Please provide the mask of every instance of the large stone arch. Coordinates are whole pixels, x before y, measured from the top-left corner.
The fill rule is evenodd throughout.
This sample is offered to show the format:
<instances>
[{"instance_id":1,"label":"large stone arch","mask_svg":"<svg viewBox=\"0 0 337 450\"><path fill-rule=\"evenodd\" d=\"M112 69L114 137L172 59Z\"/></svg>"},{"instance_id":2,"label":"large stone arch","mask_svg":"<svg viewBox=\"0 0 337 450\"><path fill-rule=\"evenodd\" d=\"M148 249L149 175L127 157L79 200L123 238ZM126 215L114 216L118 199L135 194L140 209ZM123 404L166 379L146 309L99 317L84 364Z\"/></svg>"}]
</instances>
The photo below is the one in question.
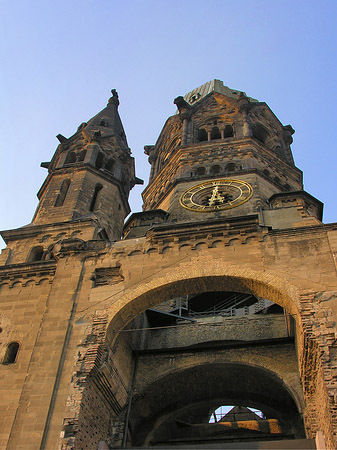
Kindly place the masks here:
<instances>
[{"instance_id":1,"label":"large stone arch","mask_svg":"<svg viewBox=\"0 0 337 450\"><path fill-rule=\"evenodd\" d=\"M109 346L116 340L120 331L132 320L147 309L176 296L211 291L233 291L251 294L260 297L269 299L285 308L296 319L298 338L302 342L302 324L299 305L299 291L296 286L288 282L285 278L265 272L258 271L229 264L218 259L206 258L196 258L187 263L180 264L172 268L163 269L163 275L159 274L149 281L138 283L128 289L108 306L108 326L106 336L106 341Z\"/></svg>"},{"instance_id":2,"label":"large stone arch","mask_svg":"<svg viewBox=\"0 0 337 450\"><path fill-rule=\"evenodd\" d=\"M216 348L214 352L210 350L204 353L199 353L197 360L192 353L179 357L179 355L174 357L174 366L171 361L168 364L167 359L171 360L171 355L167 358L165 354L161 357L157 354L152 355L155 362L152 359L147 363L143 361L143 369L147 374L146 383L138 383L136 389L139 390L146 390L151 384L160 380L164 380L168 377L200 366L213 365L239 365L245 367L249 367L253 370L261 371L276 379L281 383L292 398L299 412L303 413L305 406L302 389L298 378L294 379L294 374L298 369L291 365L292 361L288 354L279 348L275 351L275 347L266 345L265 348L258 346L247 351L247 348L237 348L227 349L223 352ZM277 351L278 359L274 358Z\"/></svg>"},{"instance_id":3,"label":"large stone arch","mask_svg":"<svg viewBox=\"0 0 337 450\"><path fill-rule=\"evenodd\" d=\"M130 419L136 438L136 445L149 444L152 434L166 422L178 417L183 421L183 415L191 411L191 408L207 414L209 407L225 404L231 404L254 407L262 409L275 419L279 420L283 425L287 423L290 429L296 420L299 434L304 433L298 421L298 415L301 411L291 389L275 371L252 364L247 364L228 362L221 363L202 363L179 370L174 371L152 382L144 390L138 390L132 405Z\"/></svg>"},{"instance_id":4,"label":"large stone arch","mask_svg":"<svg viewBox=\"0 0 337 450\"><path fill-rule=\"evenodd\" d=\"M116 398L120 405L120 413L116 411L116 426L125 426L125 416L129 402L126 393L122 395L114 381L113 375L109 375L106 368L114 358L117 338L125 333L120 333L131 321L148 309L162 302L181 295L213 291L240 292L271 300L285 308L294 318L297 324L297 338L296 345L300 351L303 346L304 333L300 311L300 302L303 292L294 284L275 272L273 274L227 263L219 259L197 257L188 262L178 264L174 267L164 269L152 275L147 275L145 279L133 283L132 279L127 282L123 291L111 297L100 300L97 292L94 299L99 301L101 307L105 305L106 320L107 326L104 339L102 335L101 345L94 348L88 352L88 361L96 361L90 373L97 386L106 381L108 377ZM294 398L299 415L303 410L303 396L300 400L300 391L295 389L290 395ZM128 373L125 385L131 387L134 362L130 354L128 364ZM99 348L106 349L109 355L107 363L104 362L104 353L98 352ZM91 400L81 402L83 410L91 408ZM92 391L89 383L84 392ZM310 286L306 285L306 292L310 292ZM82 422L86 424L87 419L80 418ZM82 429L77 436L81 437ZM107 295L106 288L103 295ZM292 390L290 384L288 391ZM81 411L80 416L85 413Z\"/></svg>"}]
</instances>

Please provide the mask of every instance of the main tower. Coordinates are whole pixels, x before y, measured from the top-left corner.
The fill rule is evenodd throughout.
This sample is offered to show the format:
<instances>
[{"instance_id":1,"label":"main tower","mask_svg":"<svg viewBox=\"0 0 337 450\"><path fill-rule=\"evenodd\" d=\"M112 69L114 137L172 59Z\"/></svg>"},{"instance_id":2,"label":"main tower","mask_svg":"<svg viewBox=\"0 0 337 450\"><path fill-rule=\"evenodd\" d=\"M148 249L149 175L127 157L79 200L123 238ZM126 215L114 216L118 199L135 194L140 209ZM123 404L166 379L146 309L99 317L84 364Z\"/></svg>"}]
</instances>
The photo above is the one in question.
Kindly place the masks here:
<instances>
[{"instance_id":1,"label":"main tower","mask_svg":"<svg viewBox=\"0 0 337 450\"><path fill-rule=\"evenodd\" d=\"M1 445L8 449L100 449L153 447L236 448L248 445L257 448L284 448L336 448L337 424L337 325L337 224L322 224L322 203L303 190L302 172L295 166L290 146L294 129L282 124L266 104L213 80L174 100L177 112L168 118L155 145L144 146L151 165L150 181L143 193L143 211L133 213L122 226L129 209L128 194L133 185L142 181L135 177L134 164L117 110L119 101L115 90L106 108L87 123L82 124L70 139L58 136L60 143L50 163L43 163L49 173L39 193L40 202L31 225L1 233L9 246L3 251L0 270L1 384L7 392L1 396Z\"/></svg>"},{"instance_id":2,"label":"main tower","mask_svg":"<svg viewBox=\"0 0 337 450\"><path fill-rule=\"evenodd\" d=\"M145 147L145 152L149 157L151 168L149 184L143 193L144 211L163 210L167 212L165 222L180 223L207 223L227 218L251 218L256 215L260 224L274 228L294 227L321 223L322 215L322 204L303 190L302 172L295 166L290 146L294 131L291 125L283 126L267 104L248 97L245 93L228 88L220 80L213 80L192 91L183 97L177 97L174 102L178 109L177 113L168 119L155 145Z\"/></svg>"}]
</instances>

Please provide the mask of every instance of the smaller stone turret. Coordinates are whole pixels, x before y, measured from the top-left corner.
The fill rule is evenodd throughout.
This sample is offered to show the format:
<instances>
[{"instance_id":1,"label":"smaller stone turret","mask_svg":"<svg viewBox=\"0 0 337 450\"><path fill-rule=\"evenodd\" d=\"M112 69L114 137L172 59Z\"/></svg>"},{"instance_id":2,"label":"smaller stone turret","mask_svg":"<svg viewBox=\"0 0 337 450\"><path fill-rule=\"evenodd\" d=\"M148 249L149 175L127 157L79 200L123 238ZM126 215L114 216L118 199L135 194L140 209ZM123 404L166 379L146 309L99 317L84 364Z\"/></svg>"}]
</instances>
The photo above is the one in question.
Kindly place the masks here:
<instances>
[{"instance_id":1,"label":"smaller stone turret","mask_svg":"<svg viewBox=\"0 0 337 450\"><path fill-rule=\"evenodd\" d=\"M48 175L38 194L39 204L33 220L36 225L77 220L90 215L95 218L110 240L115 240L120 238L124 220L129 213L128 195L133 186L142 181L135 177L134 161L127 143L126 137L118 111L119 99L116 90L112 90L112 96L103 110L87 122L80 125L76 133L68 139L61 135L57 136L60 143L50 163L41 163L42 167L48 168Z\"/></svg>"}]
</instances>

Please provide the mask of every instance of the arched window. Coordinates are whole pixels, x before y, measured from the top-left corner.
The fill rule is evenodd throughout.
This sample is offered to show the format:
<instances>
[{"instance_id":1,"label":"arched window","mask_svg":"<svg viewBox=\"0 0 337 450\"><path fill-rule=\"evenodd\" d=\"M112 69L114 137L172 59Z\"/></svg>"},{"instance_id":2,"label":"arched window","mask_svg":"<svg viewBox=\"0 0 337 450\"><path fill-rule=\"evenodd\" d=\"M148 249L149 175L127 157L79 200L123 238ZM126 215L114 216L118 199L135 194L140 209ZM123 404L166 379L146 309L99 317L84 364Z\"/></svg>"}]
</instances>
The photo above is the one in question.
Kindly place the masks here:
<instances>
[{"instance_id":1,"label":"arched window","mask_svg":"<svg viewBox=\"0 0 337 450\"><path fill-rule=\"evenodd\" d=\"M210 172L211 175L216 175L220 173L221 169L222 168L218 165L215 165L211 167Z\"/></svg>"},{"instance_id":2,"label":"arched window","mask_svg":"<svg viewBox=\"0 0 337 450\"><path fill-rule=\"evenodd\" d=\"M99 152L96 159L95 164L95 166L98 170L99 169L103 166L104 158L103 154L100 152Z\"/></svg>"},{"instance_id":3,"label":"arched window","mask_svg":"<svg viewBox=\"0 0 337 450\"><path fill-rule=\"evenodd\" d=\"M261 125L259 124L254 124L252 127L253 137L262 143L266 143L267 139L268 139L269 135L268 131Z\"/></svg>"},{"instance_id":4,"label":"arched window","mask_svg":"<svg viewBox=\"0 0 337 450\"><path fill-rule=\"evenodd\" d=\"M208 135L205 129L199 129L198 132L198 140L199 142L208 141Z\"/></svg>"},{"instance_id":5,"label":"arched window","mask_svg":"<svg viewBox=\"0 0 337 450\"><path fill-rule=\"evenodd\" d=\"M11 342L9 345L8 343L3 361L3 364L14 364L16 361L17 355L19 348L19 343L17 342Z\"/></svg>"},{"instance_id":6,"label":"arched window","mask_svg":"<svg viewBox=\"0 0 337 450\"><path fill-rule=\"evenodd\" d=\"M196 170L196 175L200 176L205 175L206 171L204 167L198 167Z\"/></svg>"},{"instance_id":7,"label":"arched window","mask_svg":"<svg viewBox=\"0 0 337 450\"><path fill-rule=\"evenodd\" d=\"M226 125L224 129L224 138L233 137L234 135L233 131L233 127L230 125Z\"/></svg>"},{"instance_id":8,"label":"arched window","mask_svg":"<svg viewBox=\"0 0 337 450\"><path fill-rule=\"evenodd\" d=\"M42 246L36 246L31 249L27 262L35 262L43 260L44 254L44 250Z\"/></svg>"},{"instance_id":9,"label":"arched window","mask_svg":"<svg viewBox=\"0 0 337 450\"><path fill-rule=\"evenodd\" d=\"M62 206L63 205L70 185L70 180L68 179L65 180L63 180L58 194L54 205L56 207Z\"/></svg>"},{"instance_id":10,"label":"arched window","mask_svg":"<svg viewBox=\"0 0 337 450\"><path fill-rule=\"evenodd\" d=\"M77 161L80 162L80 161L84 161L86 153L86 150L82 150L82 151L78 153L77 157Z\"/></svg>"},{"instance_id":11,"label":"arched window","mask_svg":"<svg viewBox=\"0 0 337 450\"><path fill-rule=\"evenodd\" d=\"M97 208L98 204L99 194L103 187L101 184L97 184L95 187L94 193L92 198L90 206L89 211L94 212Z\"/></svg>"},{"instance_id":12,"label":"arched window","mask_svg":"<svg viewBox=\"0 0 337 450\"><path fill-rule=\"evenodd\" d=\"M76 162L76 158L75 153L71 151L71 152L68 153L67 156L65 160L65 164L71 164Z\"/></svg>"},{"instance_id":13,"label":"arched window","mask_svg":"<svg viewBox=\"0 0 337 450\"><path fill-rule=\"evenodd\" d=\"M215 125L212 129L211 134L211 140L221 139L221 134L218 127L216 126Z\"/></svg>"},{"instance_id":14,"label":"arched window","mask_svg":"<svg viewBox=\"0 0 337 450\"><path fill-rule=\"evenodd\" d=\"M226 166L226 172L234 172L236 170L236 166L235 163L228 163Z\"/></svg>"}]
</instances>

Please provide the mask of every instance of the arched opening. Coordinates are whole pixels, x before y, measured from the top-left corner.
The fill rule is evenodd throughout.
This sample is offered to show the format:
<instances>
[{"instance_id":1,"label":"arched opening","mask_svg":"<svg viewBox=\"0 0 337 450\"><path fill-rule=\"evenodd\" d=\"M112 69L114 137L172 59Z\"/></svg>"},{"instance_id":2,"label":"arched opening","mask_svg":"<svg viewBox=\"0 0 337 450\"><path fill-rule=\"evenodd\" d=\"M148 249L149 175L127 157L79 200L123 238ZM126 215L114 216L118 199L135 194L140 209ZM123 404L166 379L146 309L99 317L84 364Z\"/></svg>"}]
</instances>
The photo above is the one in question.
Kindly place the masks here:
<instances>
[{"instance_id":1,"label":"arched opening","mask_svg":"<svg viewBox=\"0 0 337 450\"><path fill-rule=\"evenodd\" d=\"M99 201L99 196L102 190L103 186L100 184L96 184L92 198L90 206L89 211L93 212L97 210Z\"/></svg>"},{"instance_id":2,"label":"arched opening","mask_svg":"<svg viewBox=\"0 0 337 450\"><path fill-rule=\"evenodd\" d=\"M226 166L226 172L235 172L236 168L236 164L234 163L228 163Z\"/></svg>"},{"instance_id":3,"label":"arched opening","mask_svg":"<svg viewBox=\"0 0 337 450\"><path fill-rule=\"evenodd\" d=\"M112 172L114 167L115 161L112 158L108 159L108 160L105 165L105 169L108 171Z\"/></svg>"},{"instance_id":4,"label":"arched opening","mask_svg":"<svg viewBox=\"0 0 337 450\"><path fill-rule=\"evenodd\" d=\"M37 247L33 247L30 252L28 257L27 262L36 262L40 261L44 259L44 250L42 246L35 246Z\"/></svg>"},{"instance_id":5,"label":"arched opening","mask_svg":"<svg viewBox=\"0 0 337 450\"><path fill-rule=\"evenodd\" d=\"M282 309L276 314L267 314L268 307L274 301L288 308L288 313L297 314L295 289L286 282L269 275L266 282L262 273L245 271L246 278L238 277L228 264L220 265L208 260L206 264L188 264L189 278L184 271L184 265L173 271L168 270L162 278L158 277L117 299L114 305L114 315L107 330L104 365L115 375L109 381L110 410L102 403L102 414L95 413L95 418L89 420L102 420L108 416L113 423L126 425L125 446L165 445L175 439L177 443L192 437L181 433L181 427L193 429L204 439L216 438L228 442L229 435L223 435L223 424L220 435L215 437L217 424L210 431L210 414L220 406L228 406L259 409L267 419L252 433L244 427L245 439L272 439L270 424L277 424L282 433L277 433L277 438L296 438L304 432L300 415L304 404L298 371L293 333L287 334L287 318ZM101 382L99 377L94 384L90 382L85 389L92 390L86 397L106 395L97 391ZM77 434L82 440L89 438L84 429ZM234 306L235 314L231 315L225 314L227 309ZM81 415L91 414L92 409L82 409ZM191 309L200 313L198 317L189 313ZM186 295L193 307L186 307ZM232 305L218 305L224 299ZM212 316L208 310L215 307L217 311ZM127 390L131 386L133 396L131 400ZM193 415L198 417L197 423L190 419ZM244 298L237 298L244 293Z\"/></svg>"},{"instance_id":6,"label":"arched opening","mask_svg":"<svg viewBox=\"0 0 337 450\"><path fill-rule=\"evenodd\" d=\"M264 169L263 172L264 175L269 178L271 177L270 171L266 169Z\"/></svg>"},{"instance_id":7,"label":"arched opening","mask_svg":"<svg viewBox=\"0 0 337 450\"><path fill-rule=\"evenodd\" d=\"M84 161L86 154L86 150L83 150L79 152L77 156L77 161L80 162Z\"/></svg>"},{"instance_id":8,"label":"arched opening","mask_svg":"<svg viewBox=\"0 0 337 450\"><path fill-rule=\"evenodd\" d=\"M211 140L221 139L221 134L219 128L216 126L215 125L212 129L211 134Z\"/></svg>"},{"instance_id":9,"label":"arched opening","mask_svg":"<svg viewBox=\"0 0 337 450\"><path fill-rule=\"evenodd\" d=\"M69 189L70 183L70 179L65 179L67 180L63 180L58 194L55 203L55 207L63 206L67 193Z\"/></svg>"},{"instance_id":10,"label":"arched opening","mask_svg":"<svg viewBox=\"0 0 337 450\"><path fill-rule=\"evenodd\" d=\"M266 298L286 309L288 313L295 317L297 323L301 328L300 315L293 286L283 279L269 275L265 281L265 273L245 269L245 276L241 277L237 275L238 268L227 263L219 264L218 260L207 260L207 264L203 261L196 261L196 264L187 265L186 270L182 264L179 271L174 268L165 272L164 277L156 277L153 282L142 285L142 289L138 288L134 298L131 294L119 300L119 308L110 323L106 337L111 346L122 329L140 314L150 308L174 298L189 295L198 295L203 292L233 292L253 295L257 298ZM184 269L189 275L181 277ZM171 280L168 285L167 279Z\"/></svg>"},{"instance_id":11,"label":"arched opening","mask_svg":"<svg viewBox=\"0 0 337 450\"><path fill-rule=\"evenodd\" d=\"M102 168L103 166L104 160L104 156L100 151L97 155L95 163L95 167L98 169Z\"/></svg>"},{"instance_id":12,"label":"arched opening","mask_svg":"<svg viewBox=\"0 0 337 450\"><path fill-rule=\"evenodd\" d=\"M5 355L3 360L3 364L14 364L16 361L19 348L19 343L17 342L10 342L12 343L8 344L6 350Z\"/></svg>"},{"instance_id":13,"label":"arched opening","mask_svg":"<svg viewBox=\"0 0 337 450\"><path fill-rule=\"evenodd\" d=\"M65 164L71 164L76 162L76 156L74 152L73 151L69 151L67 155L65 160Z\"/></svg>"},{"instance_id":14,"label":"arched opening","mask_svg":"<svg viewBox=\"0 0 337 450\"><path fill-rule=\"evenodd\" d=\"M198 140L199 142L208 141L208 135L205 129L204 130L203 128L198 130Z\"/></svg>"},{"instance_id":15,"label":"arched opening","mask_svg":"<svg viewBox=\"0 0 337 450\"><path fill-rule=\"evenodd\" d=\"M198 167L196 170L196 175L199 176L205 175L206 171L205 167Z\"/></svg>"},{"instance_id":16,"label":"arched opening","mask_svg":"<svg viewBox=\"0 0 337 450\"><path fill-rule=\"evenodd\" d=\"M224 138L232 137L234 136L233 127L230 125L226 125L224 129Z\"/></svg>"},{"instance_id":17,"label":"arched opening","mask_svg":"<svg viewBox=\"0 0 337 450\"><path fill-rule=\"evenodd\" d=\"M138 361L134 379L136 394L130 406L130 415L127 425L127 446L206 445L211 442L216 443L304 438L303 425L296 401L284 385L287 377L298 377L293 321L278 304L249 292L220 291L208 291L171 298L147 310L131 322L117 340L113 351L114 359L122 349L124 354L127 341ZM224 416L212 422L211 417L221 405L230 407ZM275 352L280 360L286 355L284 360L275 371L270 356L270 352ZM186 365L191 367L178 373L176 368ZM234 362L239 358L241 363Z\"/></svg>"},{"instance_id":18,"label":"arched opening","mask_svg":"<svg viewBox=\"0 0 337 450\"><path fill-rule=\"evenodd\" d=\"M210 172L211 175L216 175L220 174L221 170L221 167L219 165L215 165L211 167Z\"/></svg>"},{"instance_id":19,"label":"arched opening","mask_svg":"<svg viewBox=\"0 0 337 450\"><path fill-rule=\"evenodd\" d=\"M273 371L247 364L237 363L215 363L197 364L185 369L176 370L150 383L135 395L133 399L129 425L130 439L129 443L136 447L140 446L203 445L218 443L229 443L304 438L304 428L296 403L282 380ZM222 407L224 415L215 416L217 420L211 420L213 414ZM226 413L224 406L228 406Z\"/></svg>"},{"instance_id":20,"label":"arched opening","mask_svg":"<svg viewBox=\"0 0 337 450\"><path fill-rule=\"evenodd\" d=\"M262 125L258 124L253 124L252 129L253 137L263 144L265 144L268 138L269 138L269 134L268 132Z\"/></svg>"}]
</instances>

